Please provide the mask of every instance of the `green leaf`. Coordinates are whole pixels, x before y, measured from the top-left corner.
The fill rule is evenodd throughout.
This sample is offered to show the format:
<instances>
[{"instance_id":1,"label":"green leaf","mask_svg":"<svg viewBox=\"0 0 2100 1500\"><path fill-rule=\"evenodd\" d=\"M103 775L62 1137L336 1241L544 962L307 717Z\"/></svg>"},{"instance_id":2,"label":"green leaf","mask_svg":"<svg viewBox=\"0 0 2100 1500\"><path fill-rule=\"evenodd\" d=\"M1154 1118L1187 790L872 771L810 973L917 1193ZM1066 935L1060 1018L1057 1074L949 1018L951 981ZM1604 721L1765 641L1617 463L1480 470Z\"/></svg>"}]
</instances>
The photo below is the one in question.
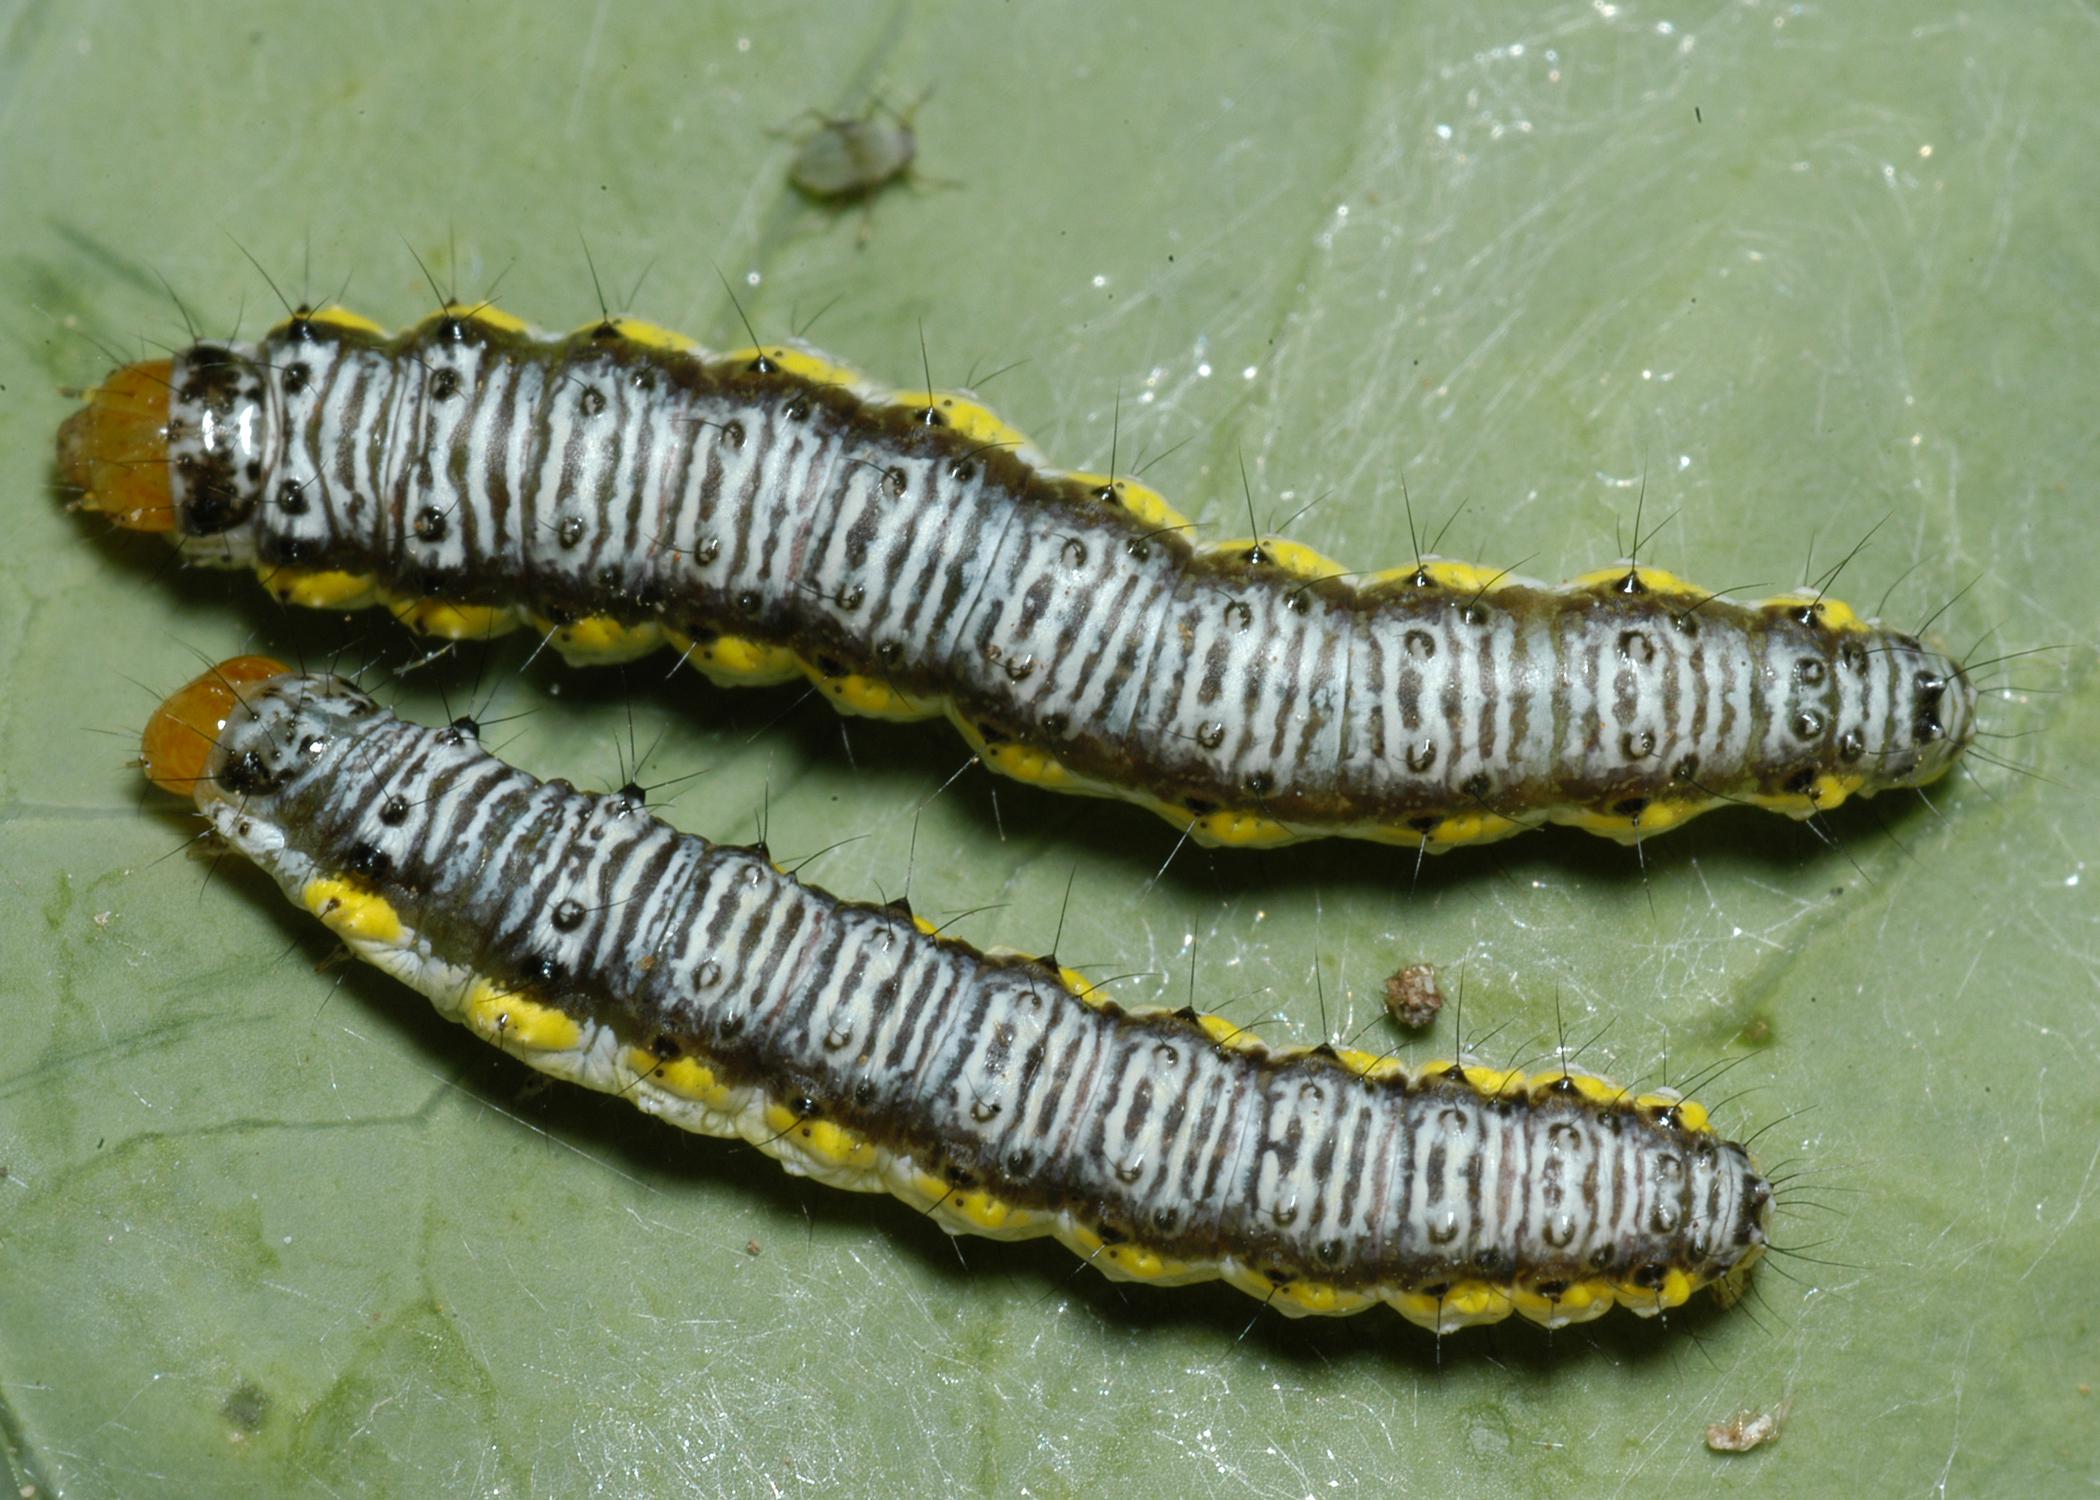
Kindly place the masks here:
<instances>
[{"instance_id":1,"label":"green leaf","mask_svg":"<svg viewBox=\"0 0 2100 1500\"><path fill-rule=\"evenodd\" d=\"M0 471L10 519L0 606L0 1452L38 1494L1327 1491L1360 1481L1480 1494L1639 1490L2065 1493L2097 1479L2094 1190L2100 1169L2094 807L2076 746L2093 743L2093 308L2100 305L2086 18L2034 4L1924 17L1930 7L1481 5L1458 18L1369 0L1339 6L806 7L21 7L0 11ZM280 310L235 240L293 297L333 295L392 325L429 310L425 276L555 328L598 316L584 242L608 298L723 348L744 340L717 268L763 337L795 331L897 385L972 379L1059 464L1137 469L1218 535L1258 521L1365 569L1411 556L1403 493L1448 552L1557 577L1621 556L1636 520L1670 520L1642 555L1718 587L1787 588L1874 533L1836 591L1942 635L1981 654L2070 646L1989 669L1983 753L1943 789L1843 811L1826 841L1781 819L1731 811L1631 852L1565 831L1436 859L1335 842L1259 856L1195 851L1145 813L990 782L945 728L846 723L792 692L724 693L662 660L589 675L509 649L402 677L405 712L480 710L507 754L539 772L612 785L644 748L682 826L799 856L837 842L809 876L854 897L900 893L979 942L1056 948L1133 1003L1197 1001L1284 1041L1343 1035L1394 1048L1378 985L1417 958L1465 980L1465 1033L1492 1058L1540 1058L1564 1035L1622 1079L1736 1066L1705 1092L1768 1163L1792 1162L1777 1256L1749 1306L1544 1335L1510 1326L1435 1343L1388 1314L1295 1324L1224 1289L1117 1289L1051 1246L955 1243L904 1208L790 1181L749 1148L678 1135L614 1100L546 1086L372 972L326 966L328 940L248 872L181 856L191 825L125 765L152 701L210 659L254 649L359 665L416 651L386 620L281 613L244 577L173 570L151 539L110 537L58 504L48 457L70 385L185 333L161 277L208 331L257 330ZM786 183L805 109L843 115L934 90L917 117L920 179L834 214ZM1706 1452L1708 1422L1785 1407L1781 1441L1744 1458Z\"/></svg>"}]
</instances>

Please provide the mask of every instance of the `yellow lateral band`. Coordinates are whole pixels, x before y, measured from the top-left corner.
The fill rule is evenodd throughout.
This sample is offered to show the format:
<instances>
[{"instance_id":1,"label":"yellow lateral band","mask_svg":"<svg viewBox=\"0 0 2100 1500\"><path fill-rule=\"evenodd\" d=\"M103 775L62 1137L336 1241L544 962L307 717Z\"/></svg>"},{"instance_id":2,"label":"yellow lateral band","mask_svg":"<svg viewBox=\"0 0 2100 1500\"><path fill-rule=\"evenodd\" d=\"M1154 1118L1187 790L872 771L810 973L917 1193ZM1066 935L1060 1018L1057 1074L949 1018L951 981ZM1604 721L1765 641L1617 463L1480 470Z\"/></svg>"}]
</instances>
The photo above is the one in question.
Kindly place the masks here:
<instances>
[{"instance_id":1,"label":"yellow lateral band","mask_svg":"<svg viewBox=\"0 0 2100 1500\"><path fill-rule=\"evenodd\" d=\"M281 601L308 608L327 610L352 610L371 604L377 596L376 579L371 575L334 570L310 571L287 568L258 568L258 577L268 592Z\"/></svg>"},{"instance_id":2,"label":"yellow lateral band","mask_svg":"<svg viewBox=\"0 0 2100 1500\"><path fill-rule=\"evenodd\" d=\"M1197 1016L1198 1025L1216 1045L1234 1050L1243 1051L1268 1050L1247 1028L1235 1024L1219 1016L1207 1013Z\"/></svg>"},{"instance_id":3,"label":"yellow lateral band","mask_svg":"<svg viewBox=\"0 0 2100 1500\"><path fill-rule=\"evenodd\" d=\"M610 616L592 615L559 626L535 614L532 621L571 665L609 665L633 660L654 650L664 640L661 628L653 623L627 624Z\"/></svg>"},{"instance_id":4,"label":"yellow lateral band","mask_svg":"<svg viewBox=\"0 0 2100 1500\"><path fill-rule=\"evenodd\" d=\"M1501 1069L1479 1066L1464 1066L1463 1071L1466 1082L1479 1094L1487 1098L1524 1093L1529 1081L1526 1074L1515 1068Z\"/></svg>"},{"instance_id":5,"label":"yellow lateral band","mask_svg":"<svg viewBox=\"0 0 2100 1500\"><path fill-rule=\"evenodd\" d=\"M563 1012L478 977L469 988L462 1011L465 1024L485 1039L500 1046L511 1045L533 1051L564 1051L574 1048L581 1041L581 1028L578 1022Z\"/></svg>"},{"instance_id":6,"label":"yellow lateral band","mask_svg":"<svg viewBox=\"0 0 2100 1500\"><path fill-rule=\"evenodd\" d=\"M864 717L900 722L914 721L933 716L941 711L939 707L913 698L881 679L859 674L827 675L811 661L798 658L803 672L817 688L833 701L840 710Z\"/></svg>"},{"instance_id":7,"label":"yellow lateral band","mask_svg":"<svg viewBox=\"0 0 2100 1500\"><path fill-rule=\"evenodd\" d=\"M1257 546L1268 563L1291 575L1308 580L1341 577L1346 571L1337 561L1304 544L1286 538L1268 537L1257 540L1250 538L1231 538L1208 544L1201 549L1207 555L1241 555Z\"/></svg>"},{"instance_id":8,"label":"yellow lateral band","mask_svg":"<svg viewBox=\"0 0 2100 1500\"><path fill-rule=\"evenodd\" d=\"M699 352L700 347L697 342L686 336L647 321L622 316L613 320L615 328L624 340L648 348L683 354Z\"/></svg>"},{"instance_id":9,"label":"yellow lateral band","mask_svg":"<svg viewBox=\"0 0 2100 1500\"><path fill-rule=\"evenodd\" d=\"M1617 1290L1618 1301L1623 1305L1636 1310L1668 1309L1682 1306L1697 1288L1697 1284L1687 1272L1674 1268L1667 1270L1661 1287L1652 1289L1638 1286L1630 1282L1621 1284Z\"/></svg>"},{"instance_id":10,"label":"yellow lateral band","mask_svg":"<svg viewBox=\"0 0 2100 1500\"><path fill-rule=\"evenodd\" d=\"M1607 1106L1614 1105L1626 1097L1626 1091L1592 1075L1556 1070L1531 1075L1524 1083L1524 1089L1535 1097L1543 1099L1553 1087L1564 1079L1589 1103Z\"/></svg>"},{"instance_id":11,"label":"yellow lateral band","mask_svg":"<svg viewBox=\"0 0 2100 1500\"><path fill-rule=\"evenodd\" d=\"M472 322L490 330L505 334L530 336L535 331L524 320L490 304L483 304L464 309L457 303L448 304L448 311L454 312Z\"/></svg>"},{"instance_id":12,"label":"yellow lateral band","mask_svg":"<svg viewBox=\"0 0 2100 1500\"><path fill-rule=\"evenodd\" d=\"M1406 1072L1406 1067L1398 1058L1390 1054L1373 1054L1360 1049L1343 1047L1336 1049L1336 1055L1345 1067L1367 1079L1378 1079Z\"/></svg>"},{"instance_id":13,"label":"yellow lateral band","mask_svg":"<svg viewBox=\"0 0 2100 1500\"><path fill-rule=\"evenodd\" d=\"M1481 565L1445 560L1436 560L1422 564L1422 570L1435 585L1463 594L1491 594L1507 579L1507 570L1491 570ZM1409 569L1406 576L1412 577L1414 570Z\"/></svg>"},{"instance_id":14,"label":"yellow lateral band","mask_svg":"<svg viewBox=\"0 0 2100 1500\"><path fill-rule=\"evenodd\" d=\"M1648 594L1706 600L1710 594L1669 571L1649 565L1618 564L1585 572L1568 581L1567 587L1618 592L1618 586L1631 571L1635 572L1644 591Z\"/></svg>"},{"instance_id":15,"label":"yellow lateral band","mask_svg":"<svg viewBox=\"0 0 2100 1500\"><path fill-rule=\"evenodd\" d=\"M301 898L307 909L339 936L347 940L381 944L398 944L406 930L397 912L386 899L340 878L322 877L309 882L302 891Z\"/></svg>"},{"instance_id":16,"label":"yellow lateral band","mask_svg":"<svg viewBox=\"0 0 2100 1500\"><path fill-rule=\"evenodd\" d=\"M1825 773L1817 777L1809 795L1819 808L1834 808L1859 791L1866 784L1863 776Z\"/></svg>"},{"instance_id":17,"label":"yellow lateral band","mask_svg":"<svg viewBox=\"0 0 2100 1500\"><path fill-rule=\"evenodd\" d=\"M1118 492L1125 509L1148 525L1157 529L1179 529L1193 526L1191 520L1151 487L1130 479L1118 481Z\"/></svg>"},{"instance_id":18,"label":"yellow lateral band","mask_svg":"<svg viewBox=\"0 0 2100 1500\"><path fill-rule=\"evenodd\" d=\"M1024 434L977 401L956 393L936 393L933 404L954 431L979 443L1009 449L1025 447L1030 442ZM923 404L924 398L922 393L907 399L914 409ZM898 404L906 404L907 398L900 395Z\"/></svg>"},{"instance_id":19,"label":"yellow lateral band","mask_svg":"<svg viewBox=\"0 0 2100 1500\"><path fill-rule=\"evenodd\" d=\"M825 1165L836 1168L872 1169L879 1164L881 1151L856 1131L836 1123L820 1120L809 1120L796 1129L797 1144L805 1154Z\"/></svg>"},{"instance_id":20,"label":"yellow lateral band","mask_svg":"<svg viewBox=\"0 0 2100 1500\"><path fill-rule=\"evenodd\" d=\"M1264 848L1296 842L1301 837L1279 821L1259 814L1223 810L1198 816L1182 811L1177 819L1200 842L1211 846L1245 848Z\"/></svg>"},{"instance_id":21,"label":"yellow lateral band","mask_svg":"<svg viewBox=\"0 0 2100 1500\"><path fill-rule=\"evenodd\" d=\"M1710 1133L1712 1128L1709 1113L1704 1106L1695 1101L1681 1098L1673 1093L1644 1093L1635 1099L1636 1106L1647 1111L1675 1110L1680 1128L1697 1133Z\"/></svg>"},{"instance_id":22,"label":"yellow lateral band","mask_svg":"<svg viewBox=\"0 0 2100 1500\"><path fill-rule=\"evenodd\" d=\"M982 1190L958 1195L947 1203L946 1209L963 1219L980 1232L996 1235L1017 1235L1033 1227L1040 1217L1035 1211L1019 1207Z\"/></svg>"},{"instance_id":23,"label":"yellow lateral band","mask_svg":"<svg viewBox=\"0 0 2100 1500\"><path fill-rule=\"evenodd\" d=\"M384 337L387 331L378 324L337 304L330 304L307 314L307 321L313 324ZM278 326L288 328L289 321Z\"/></svg>"},{"instance_id":24,"label":"yellow lateral band","mask_svg":"<svg viewBox=\"0 0 2100 1500\"><path fill-rule=\"evenodd\" d=\"M459 604L433 598L408 598L388 597L384 601L386 607L402 624L420 633L451 641L470 641L491 639L515 628L519 622L516 612L506 606Z\"/></svg>"},{"instance_id":25,"label":"yellow lateral band","mask_svg":"<svg viewBox=\"0 0 2100 1500\"><path fill-rule=\"evenodd\" d=\"M1071 785L1075 778L1061 761L1047 752L1019 744L986 744L980 755L990 769L1017 780L1051 789L1062 789Z\"/></svg>"},{"instance_id":26,"label":"yellow lateral band","mask_svg":"<svg viewBox=\"0 0 2100 1500\"><path fill-rule=\"evenodd\" d=\"M1790 612L1811 608L1823 626L1835 632L1846 633L1864 632L1869 628L1850 605L1838 600L1809 594L1784 594L1761 601L1762 607Z\"/></svg>"},{"instance_id":27,"label":"yellow lateral band","mask_svg":"<svg viewBox=\"0 0 2100 1500\"><path fill-rule=\"evenodd\" d=\"M1509 1291L1500 1286L1477 1280L1456 1283L1443 1299L1445 1313L1467 1321L1494 1321L1506 1316L1512 1309L1512 1300Z\"/></svg>"},{"instance_id":28,"label":"yellow lateral band","mask_svg":"<svg viewBox=\"0 0 2100 1500\"><path fill-rule=\"evenodd\" d=\"M1072 994L1089 1005L1098 1008L1107 997L1101 989L1075 970L1061 966L1058 971L1060 980Z\"/></svg>"},{"instance_id":29,"label":"yellow lateral band","mask_svg":"<svg viewBox=\"0 0 2100 1500\"><path fill-rule=\"evenodd\" d=\"M1087 789L1091 785L1076 775L1053 754L1021 743L989 740L978 726L957 712L951 704L947 710L948 716L982 763L990 769L1014 779L1055 790ZM1174 811L1161 803L1160 810L1171 818ZM1188 814L1181 813L1182 826L1187 826Z\"/></svg>"},{"instance_id":30,"label":"yellow lateral band","mask_svg":"<svg viewBox=\"0 0 2100 1500\"><path fill-rule=\"evenodd\" d=\"M1351 1314L1369 1306L1378 1299L1369 1293L1343 1288L1324 1282L1299 1280L1279 1284L1275 1294L1279 1301L1291 1303L1306 1313L1323 1316L1335 1316Z\"/></svg>"},{"instance_id":31,"label":"yellow lateral band","mask_svg":"<svg viewBox=\"0 0 2100 1500\"><path fill-rule=\"evenodd\" d=\"M1159 530L1180 530L1192 526L1190 520L1154 489L1128 477L1117 478L1112 481L1108 475L1077 470L1064 476L1093 491L1112 487L1119 505L1131 515L1149 527Z\"/></svg>"},{"instance_id":32,"label":"yellow lateral band","mask_svg":"<svg viewBox=\"0 0 2100 1500\"><path fill-rule=\"evenodd\" d=\"M734 1092L723 1083L710 1067L694 1058L682 1057L660 1062L646 1054L635 1053L635 1057L647 1057L652 1079L667 1092L695 1102L717 1113L727 1113L735 1104Z\"/></svg>"},{"instance_id":33,"label":"yellow lateral band","mask_svg":"<svg viewBox=\"0 0 2100 1500\"><path fill-rule=\"evenodd\" d=\"M1176 1281L1188 1279L1191 1267L1186 1262L1162 1255L1132 1242L1126 1242L1107 1247L1098 1258L1112 1265L1124 1275L1134 1279L1152 1281Z\"/></svg>"},{"instance_id":34,"label":"yellow lateral band","mask_svg":"<svg viewBox=\"0 0 2100 1500\"><path fill-rule=\"evenodd\" d=\"M725 685L765 686L790 681L802 674L800 659L792 649L735 636L723 636L703 645L673 633L668 637L686 660L714 680Z\"/></svg>"},{"instance_id":35,"label":"yellow lateral band","mask_svg":"<svg viewBox=\"0 0 2100 1500\"><path fill-rule=\"evenodd\" d=\"M809 352L775 345L762 347L748 346L730 351L722 357L729 363L746 365L762 357L782 371L819 383L845 387L864 386L871 384L857 371Z\"/></svg>"},{"instance_id":36,"label":"yellow lateral band","mask_svg":"<svg viewBox=\"0 0 2100 1500\"><path fill-rule=\"evenodd\" d=\"M1658 800L1650 803L1635 816L1616 818L1601 818L1596 826L1587 820L1588 814L1583 818L1558 820L1589 831L1610 834L1626 842L1664 832L1697 815L1711 805L1711 799L1700 798L1687 800ZM1606 827L1600 825L1614 822L1624 827Z\"/></svg>"},{"instance_id":37,"label":"yellow lateral band","mask_svg":"<svg viewBox=\"0 0 2100 1500\"><path fill-rule=\"evenodd\" d=\"M1426 837L1432 843L1454 846L1500 839L1522 827L1516 820L1491 812L1470 812L1445 817Z\"/></svg>"}]
</instances>

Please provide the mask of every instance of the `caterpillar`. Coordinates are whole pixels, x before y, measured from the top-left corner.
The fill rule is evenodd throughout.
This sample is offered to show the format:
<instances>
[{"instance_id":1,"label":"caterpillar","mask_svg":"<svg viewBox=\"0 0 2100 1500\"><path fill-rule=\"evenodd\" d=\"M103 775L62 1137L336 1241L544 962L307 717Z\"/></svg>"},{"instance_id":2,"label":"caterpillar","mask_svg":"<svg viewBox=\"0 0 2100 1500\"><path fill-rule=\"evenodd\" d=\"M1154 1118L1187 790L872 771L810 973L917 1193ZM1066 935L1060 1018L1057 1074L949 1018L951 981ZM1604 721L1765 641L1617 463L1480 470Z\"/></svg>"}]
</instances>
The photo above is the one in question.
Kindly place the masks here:
<instances>
[{"instance_id":1,"label":"caterpillar","mask_svg":"<svg viewBox=\"0 0 2100 1500\"><path fill-rule=\"evenodd\" d=\"M1047 788L1133 799L1207 844L1261 846L1346 834L1442 851L1554 821L1635 843L1721 804L1751 804L1805 819L1857 795L1931 782L1954 764L1973 734L1975 690L1958 663L1816 591L1738 603L1649 566L1623 563L1558 586L1440 559L1358 578L1300 544L1264 537L1197 546L1161 495L1125 476L1053 471L1022 435L965 395L882 390L820 354L770 345L716 356L649 324L614 318L555 339L491 309L450 306L398 337L339 309L300 311L256 344L201 342L172 358L120 368L61 426L57 468L82 505L128 529L164 533L189 560L252 569L281 601L336 610L382 603L412 628L449 639L484 639L530 621L570 661L626 661L667 642L720 683L811 680L843 711L894 719L948 715L991 769Z\"/></svg>"},{"instance_id":2,"label":"caterpillar","mask_svg":"<svg viewBox=\"0 0 2100 1500\"><path fill-rule=\"evenodd\" d=\"M541 1071L617 1095L689 1131L749 1140L793 1171L847 1189L890 1192L956 1233L1055 1237L1108 1276L1170 1284L1219 1277L1291 1315L1351 1313L1381 1302L1438 1333L1517 1314L1550 1327L1588 1320L1619 1304L1653 1317L1709 1285L1732 1294L1764 1251L1772 1192L1743 1147L1720 1138L1703 1108L1670 1090L1637 1093L1565 1066L1534 1074L1444 1060L1420 1067L1329 1045L1274 1050L1212 1014L1121 1008L1057 961L943 939L902 905L842 901L774 867L763 847L719 846L659 823L633 788L596 796L507 767L481 747L471 720L433 729L398 719L353 684L249 656L224 662L167 698L144 730L141 766L157 785L191 798L223 845L253 861L357 954L430 998L440 1012Z\"/></svg>"}]
</instances>

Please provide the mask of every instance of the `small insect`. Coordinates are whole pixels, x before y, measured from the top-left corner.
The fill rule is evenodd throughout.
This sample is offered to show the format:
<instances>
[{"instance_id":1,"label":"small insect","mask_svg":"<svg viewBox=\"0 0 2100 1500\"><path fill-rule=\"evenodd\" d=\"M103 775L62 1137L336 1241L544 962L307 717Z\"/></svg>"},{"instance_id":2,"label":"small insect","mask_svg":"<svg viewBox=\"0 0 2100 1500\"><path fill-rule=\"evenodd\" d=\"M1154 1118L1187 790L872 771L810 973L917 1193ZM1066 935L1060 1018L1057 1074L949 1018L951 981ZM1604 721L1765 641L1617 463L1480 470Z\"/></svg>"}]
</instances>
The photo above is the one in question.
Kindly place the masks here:
<instances>
[{"instance_id":1,"label":"small insect","mask_svg":"<svg viewBox=\"0 0 2100 1500\"><path fill-rule=\"evenodd\" d=\"M815 116L817 125L802 137L787 172L792 185L809 198L833 209L858 205L863 209L858 239L864 245L870 236L872 223L870 200L890 184L913 179L917 150L915 115L927 96L923 94L901 112L877 101L858 117Z\"/></svg>"},{"instance_id":2,"label":"small insect","mask_svg":"<svg viewBox=\"0 0 2100 1500\"><path fill-rule=\"evenodd\" d=\"M794 1171L846 1189L891 1192L955 1233L1056 1238L1108 1276L1173 1284L1219 1277L1289 1315L1350 1313L1381 1303L1438 1332L1518 1315L1550 1327L1589 1320L1618 1305L1650 1317L1681 1305L1700 1287L1738 1287L1766 1248L1772 1193L1745 1149L1718 1136L1702 1107L1672 1090L1633 1091L1563 1066L1533 1073L1448 1060L1417 1066L1332 1045L1273 1049L1215 1014L1121 1007L1054 958L979 949L941 935L902 905L848 902L800 882L757 848L720 847L657 822L632 789L598 797L509 768L482 749L469 723L431 729L398 719L351 683L244 657L220 665L168 698L144 731L142 765L153 782L192 799L222 844L256 863L354 952L429 997L441 1012L544 1073L617 1095L688 1130L746 1139Z\"/></svg>"},{"instance_id":3,"label":"small insect","mask_svg":"<svg viewBox=\"0 0 2100 1500\"><path fill-rule=\"evenodd\" d=\"M856 202L910 172L918 149L913 120L916 104L901 112L877 103L860 117L820 117L818 127L805 137L789 167L790 181L808 196L831 204Z\"/></svg>"},{"instance_id":4,"label":"small insect","mask_svg":"<svg viewBox=\"0 0 2100 1500\"><path fill-rule=\"evenodd\" d=\"M1790 1403L1784 1402L1770 1411L1740 1410L1725 1421L1709 1424L1705 1434L1706 1445L1714 1452L1741 1453L1750 1451L1779 1437L1788 1414Z\"/></svg>"},{"instance_id":5,"label":"small insect","mask_svg":"<svg viewBox=\"0 0 2100 1500\"><path fill-rule=\"evenodd\" d=\"M965 394L884 388L816 352L767 344L717 356L650 324L607 317L567 337L548 337L493 309L453 307L397 336L339 309L300 312L255 344L210 342L114 373L59 430L58 469L85 509L171 540L191 562L251 569L280 601L339 611L381 603L412 628L451 639L485 639L528 623L571 662L623 662L665 645L720 683L810 682L842 711L892 719L948 718L990 769L1053 790L1124 798L1151 807L1199 842L1247 847L1348 835L1436 851L1562 822L1634 845L1715 807L1752 805L1807 820L1856 796L1931 783L1955 765L1975 733L1976 690L1964 666L1911 633L1864 618L1819 587L1750 603L1630 560L1552 586L1502 569L1425 557L1380 572L1354 572L1298 543L1265 536L1202 543L1164 497L1125 476L1055 470L1021 433Z\"/></svg>"},{"instance_id":6,"label":"small insect","mask_svg":"<svg viewBox=\"0 0 2100 1500\"><path fill-rule=\"evenodd\" d=\"M1405 967L1388 977L1383 986L1383 997L1388 1014L1402 1027L1417 1031L1431 1025L1444 1003L1435 966L1426 962Z\"/></svg>"}]
</instances>

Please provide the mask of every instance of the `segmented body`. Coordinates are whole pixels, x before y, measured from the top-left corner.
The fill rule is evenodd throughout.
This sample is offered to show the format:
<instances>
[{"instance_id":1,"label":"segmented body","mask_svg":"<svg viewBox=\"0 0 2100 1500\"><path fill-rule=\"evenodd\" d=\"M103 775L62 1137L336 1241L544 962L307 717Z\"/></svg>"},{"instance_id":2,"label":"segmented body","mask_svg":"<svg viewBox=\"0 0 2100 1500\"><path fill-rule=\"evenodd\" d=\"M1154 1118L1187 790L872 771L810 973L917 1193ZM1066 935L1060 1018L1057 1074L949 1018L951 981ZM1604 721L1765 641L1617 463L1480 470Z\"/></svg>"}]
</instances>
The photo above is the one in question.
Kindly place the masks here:
<instances>
[{"instance_id":1,"label":"segmented body","mask_svg":"<svg viewBox=\"0 0 2100 1500\"><path fill-rule=\"evenodd\" d=\"M299 317L255 346L200 345L174 360L168 421L175 537L192 559L255 568L281 598L331 608L383 602L415 627L468 639L533 621L572 659L626 659L667 641L719 681L768 683L807 675L844 709L898 718L948 713L994 769L1051 787L1145 802L1209 843L1264 844L1342 833L1434 848L1492 839L1550 819L1635 841L1721 803L1751 803L1806 817L1856 794L1935 779L1971 736L1974 689L1946 656L1815 594L1731 603L1652 568L1621 565L1558 587L1441 560L1358 578L1302 547L1271 539L1197 545L1161 497L1125 479L1057 473L1006 424L960 396L884 392L820 357L777 348L710 357L659 331L624 321L550 340L489 312L452 313L391 339L338 313Z\"/></svg>"},{"instance_id":2,"label":"segmented body","mask_svg":"<svg viewBox=\"0 0 2100 1500\"><path fill-rule=\"evenodd\" d=\"M195 784L196 800L218 833L371 960L533 1067L623 1096L689 1130L750 1139L789 1168L851 1189L891 1191L957 1232L1056 1236L1107 1274L1171 1282L1221 1276L1290 1313L1347 1312L1381 1301L1439 1331L1516 1312L1548 1325L1588 1319L1619 1303L1651 1315L1748 1266L1762 1250L1769 1192L1742 1149L1715 1136L1702 1109L1667 1091L1637 1095L1590 1076L1436 1064L1417 1069L1347 1050L1269 1050L1215 1016L1121 1010L1055 962L938 939L903 910L839 900L775 869L761 849L719 846L665 827L628 795L594 796L508 768L481 749L469 728L406 724L339 679L282 675L242 689Z\"/></svg>"}]
</instances>

